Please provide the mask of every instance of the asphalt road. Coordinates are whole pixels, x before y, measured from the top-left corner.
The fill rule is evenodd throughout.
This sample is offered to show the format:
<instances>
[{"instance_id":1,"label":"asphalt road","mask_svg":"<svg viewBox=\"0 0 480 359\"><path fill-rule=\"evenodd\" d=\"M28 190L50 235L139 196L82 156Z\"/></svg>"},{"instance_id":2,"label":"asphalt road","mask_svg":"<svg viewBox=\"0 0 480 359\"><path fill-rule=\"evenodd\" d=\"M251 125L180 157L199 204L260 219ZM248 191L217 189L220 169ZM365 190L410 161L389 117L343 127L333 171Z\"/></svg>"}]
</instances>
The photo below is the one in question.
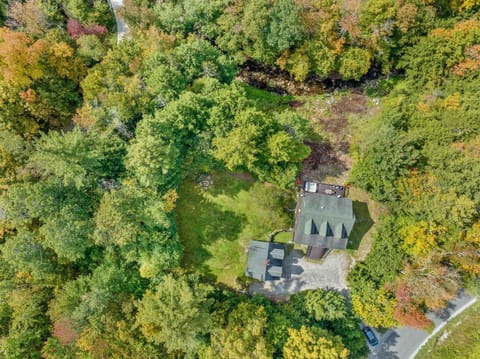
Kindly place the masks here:
<instances>
[{"instance_id":1,"label":"asphalt road","mask_svg":"<svg viewBox=\"0 0 480 359\"><path fill-rule=\"evenodd\" d=\"M381 333L375 332L380 343L375 348L371 348L371 353L367 359L413 359L418 350L426 341L431 335L423 330L406 327L390 329L382 335ZM467 294L462 294L450 302L442 313L435 313L431 312L426 315L435 323L435 329L433 334L443 327L447 321L467 307L475 300Z\"/></svg>"},{"instance_id":2,"label":"asphalt road","mask_svg":"<svg viewBox=\"0 0 480 359\"><path fill-rule=\"evenodd\" d=\"M117 43L119 43L122 39L128 32L128 27L121 17L118 16L117 12L118 8L123 7L123 0L108 0L110 6L113 10L117 26Z\"/></svg>"}]
</instances>

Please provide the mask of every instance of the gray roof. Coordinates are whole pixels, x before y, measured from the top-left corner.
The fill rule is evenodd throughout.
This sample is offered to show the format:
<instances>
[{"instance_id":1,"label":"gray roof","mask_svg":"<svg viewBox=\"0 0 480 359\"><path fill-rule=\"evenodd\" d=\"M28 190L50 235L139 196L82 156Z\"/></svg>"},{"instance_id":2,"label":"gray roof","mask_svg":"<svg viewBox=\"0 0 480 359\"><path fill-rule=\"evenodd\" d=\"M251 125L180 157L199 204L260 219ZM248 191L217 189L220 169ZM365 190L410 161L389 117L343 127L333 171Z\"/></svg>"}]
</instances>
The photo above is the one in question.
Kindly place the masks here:
<instances>
[{"instance_id":1,"label":"gray roof","mask_svg":"<svg viewBox=\"0 0 480 359\"><path fill-rule=\"evenodd\" d=\"M296 225L294 239L295 242L316 247L344 249L346 248L349 236L355 222L355 217L351 199L308 192L299 197L296 216Z\"/></svg>"},{"instance_id":2,"label":"gray roof","mask_svg":"<svg viewBox=\"0 0 480 359\"><path fill-rule=\"evenodd\" d=\"M266 242L251 240L249 244L248 253L247 266L245 274L247 276L264 281L278 279L282 276L282 260L284 253L284 245L278 243Z\"/></svg>"}]
</instances>

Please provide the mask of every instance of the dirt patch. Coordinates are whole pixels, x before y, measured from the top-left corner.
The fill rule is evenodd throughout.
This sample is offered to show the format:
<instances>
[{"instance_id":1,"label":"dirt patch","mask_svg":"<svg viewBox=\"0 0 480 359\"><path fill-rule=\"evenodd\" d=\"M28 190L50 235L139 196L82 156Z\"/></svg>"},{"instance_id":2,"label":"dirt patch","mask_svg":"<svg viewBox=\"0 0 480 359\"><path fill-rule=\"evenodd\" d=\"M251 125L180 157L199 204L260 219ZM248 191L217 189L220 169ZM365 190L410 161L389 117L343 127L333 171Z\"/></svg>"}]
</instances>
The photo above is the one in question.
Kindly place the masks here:
<instances>
[{"instance_id":1,"label":"dirt patch","mask_svg":"<svg viewBox=\"0 0 480 359\"><path fill-rule=\"evenodd\" d=\"M359 116L367 116L369 112L368 99L366 95L359 93L357 89L353 89L351 92L340 94L336 91L308 100L305 105L296 109L304 117L309 118L313 127L325 140L317 143L310 142L306 143L311 149L311 154L304 162L302 172L302 178L306 179L324 181L341 184L347 181L348 174L352 166L352 159L350 155L350 146L352 138L352 127L350 122L352 117Z\"/></svg>"},{"instance_id":2,"label":"dirt patch","mask_svg":"<svg viewBox=\"0 0 480 359\"><path fill-rule=\"evenodd\" d=\"M367 112L367 100L366 96L361 94L356 93L352 93L348 96L342 97L331 105L331 110L333 114L337 116L340 115L344 115L350 113L361 114Z\"/></svg>"},{"instance_id":3,"label":"dirt patch","mask_svg":"<svg viewBox=\"0 0 480 359\"><path fill-rule=\"evenodd\" d=\"M302 106L306 103L304 101L300 100L293 100L289 102L288 105L291 108L297 108Z\"/></svg>"},{"instance_id":4,"label":"dirt patch","mask_svg":"<svg viewBox=\"0 0 480 359\"><path fill-rule=\"evenodd\" d=\"M302 167L305 173L318 170L319 166L334 166L340 168L338 169L344 170L344 164L340 160L331 144L323 142L314 142L306 141L305 143L310 149L310 155L303 161L303 165Z\"/></svg>"},{"instance_id":5,"label":"dirt patch","mask_svg":"<svg viewBox=\"0 0 480 359\"><path fill-rule=\"evenodd\" d=\"M348 124L348 120L346 117L342 117L338 116L340 117L319 117L317 121L320 123L323 130L330 133L332 135L339 137L344 134L347 129Z\"/></svg>"}]
</instances>

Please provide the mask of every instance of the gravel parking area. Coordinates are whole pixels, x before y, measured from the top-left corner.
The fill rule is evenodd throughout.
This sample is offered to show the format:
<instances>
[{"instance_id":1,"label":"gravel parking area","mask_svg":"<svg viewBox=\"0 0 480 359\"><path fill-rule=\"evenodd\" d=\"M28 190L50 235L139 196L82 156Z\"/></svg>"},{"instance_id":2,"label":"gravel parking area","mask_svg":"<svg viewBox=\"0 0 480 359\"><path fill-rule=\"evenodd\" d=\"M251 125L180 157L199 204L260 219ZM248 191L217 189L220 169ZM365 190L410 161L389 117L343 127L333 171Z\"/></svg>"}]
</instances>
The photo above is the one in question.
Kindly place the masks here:
<instances>
[{"instance_id":1,"label":"gravel parking area","mask_svg":"<svg viewBox=\"0 0 480 359\"><path fill-rule=\"evenodd\" d=\"M343 292L347 290L346 276L350 265L350 257L343 251L333 251L324 259L319 263L307 261L300 251L296 250L292 250L290 254L285 257L284 262L284 277L279 280L250 284L249 291L250 294L261 294L269 298L276 300L287 300L290 295L302 291L312 289L325 288L336 289Z\"/></svg>"}]
</instances>

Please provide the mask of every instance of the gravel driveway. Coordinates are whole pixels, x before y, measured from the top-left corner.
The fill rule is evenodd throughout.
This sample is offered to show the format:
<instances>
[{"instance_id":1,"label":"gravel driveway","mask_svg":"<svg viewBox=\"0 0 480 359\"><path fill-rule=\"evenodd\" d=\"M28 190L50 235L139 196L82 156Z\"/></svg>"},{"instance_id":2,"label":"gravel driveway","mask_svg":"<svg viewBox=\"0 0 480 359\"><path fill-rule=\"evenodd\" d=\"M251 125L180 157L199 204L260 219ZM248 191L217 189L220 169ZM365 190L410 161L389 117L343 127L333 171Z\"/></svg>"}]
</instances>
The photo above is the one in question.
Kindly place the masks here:
<instances>
[{"instance_id":1,"label":"gravel driveway","mask_svg":"<svg viewBox=\"0 0 480 359\"><path fill-rule=\"evenodd\" d=\"M277 300L286 300L291 295L298 292L311 289L326 288L336 289L344 292L347 288L346 277L350 263L350 259L346 252L340 251L333 251L324 259L319 263L307 261L301 252L297 250L292 250L290 254L284 259L284 278L279 280L256 283L252 283L249 288L249 294L261 294L269 298Z\"/></svg>"}]
</instances>

